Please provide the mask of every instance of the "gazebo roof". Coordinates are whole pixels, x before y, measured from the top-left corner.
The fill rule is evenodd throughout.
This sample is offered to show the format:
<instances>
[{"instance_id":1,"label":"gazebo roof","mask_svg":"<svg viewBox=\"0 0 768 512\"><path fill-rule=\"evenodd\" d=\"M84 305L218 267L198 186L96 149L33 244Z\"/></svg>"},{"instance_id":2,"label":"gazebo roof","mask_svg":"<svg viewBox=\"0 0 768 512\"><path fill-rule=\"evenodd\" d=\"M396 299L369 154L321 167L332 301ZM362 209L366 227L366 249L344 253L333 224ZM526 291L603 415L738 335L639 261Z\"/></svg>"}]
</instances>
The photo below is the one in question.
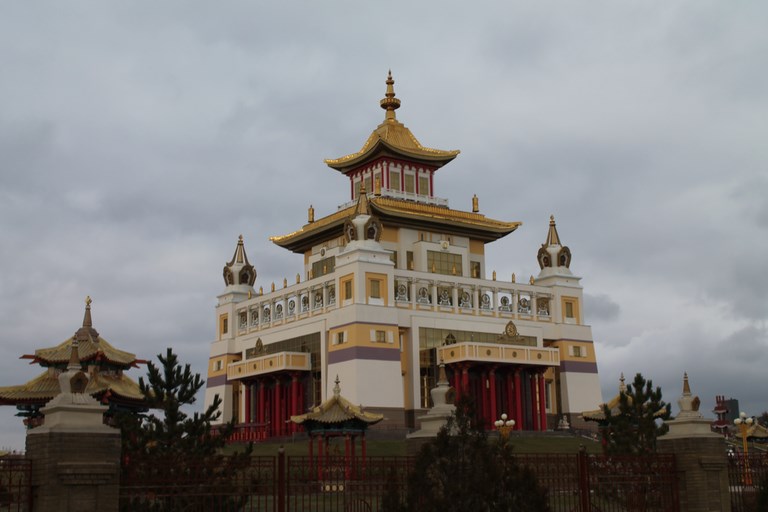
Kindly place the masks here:
<instances>
[{"instance_id":1,"label":"gazebo roof","mask_svg":"<svg viewBox=\"0 0 768 512\"><path fill-rule=\"evenodd\" d=\"M604 405L611 411L612 415L618 414L622 395L626 394L627 388L623 372L620 378L619 393L606 403L605 404L601 404L599 408L595 410L585 411L580 414L582 418L587 421L591 421L602 422L606 420L604 409ZM655 416L660 416L664 414L665 410L664 407L655 413ZM631 395L626 395L626 399L630 405L633 403L633 399Z\"/></svg>"},{"instance_id":2,"label":"gazebo roof","mask_svg":"<svg viewBox=\"0 0 768 512\"><path fill-rule=\"evenodd\" d=\"M340 382L337 375L332 397L306 414L291 416L291 421L297 424L303 424L307 430L323 429L335 426L341 427L345 425L356 424L360 429L364 429L383 420L384 416L380 414L370 413L363 410L362 406L356 406L340 395Z\"/></svg>"}]
</instances>

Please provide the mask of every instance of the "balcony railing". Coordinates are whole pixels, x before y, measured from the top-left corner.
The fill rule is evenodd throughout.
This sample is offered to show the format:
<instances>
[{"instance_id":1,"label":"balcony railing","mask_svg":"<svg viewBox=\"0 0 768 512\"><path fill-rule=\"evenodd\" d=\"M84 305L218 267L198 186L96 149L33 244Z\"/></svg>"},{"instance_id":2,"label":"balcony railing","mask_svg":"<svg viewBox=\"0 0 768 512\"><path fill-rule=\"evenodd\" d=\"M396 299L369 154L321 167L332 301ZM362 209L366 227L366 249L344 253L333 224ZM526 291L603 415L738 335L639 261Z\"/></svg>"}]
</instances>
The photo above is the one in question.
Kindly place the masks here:
<instances>
[{"instance_id":1,"label":"balcony railing","mask_svg":"<svg viewBox=\"0 0 768 512\"><path fill-rule=\"evenodd\" d=\"M463 342L437 348L437 358L448 364L462 362L483 362L514 363L543 366L559 366L559 353L557 349L495 344L489 343Z\"/></svg>"},{"instance_id":2,"label":"balcony railing","mask_svg":"<svg viewBox=\"0 0 768 512\"><path fill-rule=\"evenodd\" d=\"M234 363L230 363L227 367L227 374L228 380L234 380L273 373L283 371L309 371L311 368L311 354L303 352L279 352L279 353L267 355Z\"/></svg>"}]
</instances>

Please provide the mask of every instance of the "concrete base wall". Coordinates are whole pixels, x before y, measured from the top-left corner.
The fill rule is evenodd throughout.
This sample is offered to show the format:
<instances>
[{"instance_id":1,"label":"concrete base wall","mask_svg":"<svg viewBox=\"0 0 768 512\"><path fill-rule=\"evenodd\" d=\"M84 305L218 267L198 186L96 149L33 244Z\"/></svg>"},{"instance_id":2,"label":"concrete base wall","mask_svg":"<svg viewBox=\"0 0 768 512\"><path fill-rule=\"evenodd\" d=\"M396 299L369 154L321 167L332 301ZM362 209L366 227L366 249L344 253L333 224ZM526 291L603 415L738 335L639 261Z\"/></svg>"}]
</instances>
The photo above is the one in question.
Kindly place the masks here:
<instances>
[{"instance_id":1,"label":"concrete base wall","mask_svg":"<svg viewBox=\"0 0 768 512\"><path fill-rule=\"evenodd\" d=\"M661 436L657 441L658 452L674 453L679 476L680 510L688 512L731 512L731 506L729 488L727 458L724 438L718 436L712 437L665 438Z\"/></svg>"},{"instance_id":2,"label":"concrete base wall","mask_svg":"<svg viewBox=\"0 0 768 512\"><path fill-rule=\"evenodd\" d=\"M32 461L32 490L33 512L117 512L119 504L119 487L121 440L119 431L108 433L52 432L38 434L28 434L26 440L26 457Z\"/></svg>"}]
</instances>

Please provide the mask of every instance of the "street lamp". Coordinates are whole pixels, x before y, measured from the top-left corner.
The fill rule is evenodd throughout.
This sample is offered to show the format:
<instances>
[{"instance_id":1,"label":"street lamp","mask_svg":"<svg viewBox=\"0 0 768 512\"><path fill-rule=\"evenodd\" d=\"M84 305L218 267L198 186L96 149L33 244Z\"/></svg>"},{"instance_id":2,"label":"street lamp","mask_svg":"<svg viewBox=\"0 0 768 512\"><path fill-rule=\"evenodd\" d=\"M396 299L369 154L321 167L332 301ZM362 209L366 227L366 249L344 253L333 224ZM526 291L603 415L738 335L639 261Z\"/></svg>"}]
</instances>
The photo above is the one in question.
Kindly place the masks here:
<instances>
[{"instance_id":1,"label":"street lamp","mask_svg":"<svg viewBox=\"0 0 768 512\"><path fill-rule=\"evenodd\" d=\"M515 425L515 421L512 419L507 419L508 417L506 413L501 414L501 419L495 421L494 424L496 428L500 433L502 437L506 440L511 432Z\"/></svg>"},{"instance_id":2,"label":"street lamp","mask_svg":"<svg viewBox=\"0 0 768 512\"><path fill-rule=\"evenodd\" d=\"M748 451L747 436L747 432L753 421L753 417L748 417L744 412L740 412L739 417L734 420L734 424L739 428L742 439L744 460L744 472L745 470L744 481L744 485L752 485L751 476L749 466Z\"/></svg>"}]
</instances>

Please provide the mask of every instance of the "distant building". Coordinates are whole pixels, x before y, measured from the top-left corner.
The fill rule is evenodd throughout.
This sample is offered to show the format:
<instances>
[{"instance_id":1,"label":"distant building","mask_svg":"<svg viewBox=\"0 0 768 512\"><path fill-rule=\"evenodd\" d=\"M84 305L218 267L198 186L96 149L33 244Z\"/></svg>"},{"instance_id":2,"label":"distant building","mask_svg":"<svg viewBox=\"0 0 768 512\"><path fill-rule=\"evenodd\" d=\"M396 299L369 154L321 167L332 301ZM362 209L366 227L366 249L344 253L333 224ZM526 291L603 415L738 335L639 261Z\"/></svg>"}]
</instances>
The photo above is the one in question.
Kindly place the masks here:
<instances>
[{"instance_id":1,"label":"distant building","mask_svg":"<svg viewBox=\"0 0 768 512\"><path fill-rule=\"evenodd\" d=\"M582 286L570 270L571 251L563 245L551 216L541 247L528 249L540 264L539 276L517 282L514 274L504 282L486 268L486 245L515 231L521 223L490 219L480 212L478 197L473 197L471 212L449 208L448 201L435 195L437 172L460 152L426 148L394 115L401 102L396 98L390 73L381 106L386 112L384 121L371 133L361 150L325 163L348 178L348 202L318 220L310 205L307 223L292 233L270 238L275 244L304 257L304 270L290 281L255 288L256 270L247 257L242 236L223 272L225 286L216 306L217 336L211 347L205 403L212 404L216 394L223 400L223 421L233 417L245 428L258 429L265 436L282 436L296 429L287 419L329 399L336 376L342 379L346 399L386 418L376 428L416 428L416 418L431 406L429 390L435 386L439 362L443 360L456 396L471 395L489 426L504 412L515 420L517 430L551 430L565 414L578 424L580 412L601 402L596 354L590 327L584 323ZM555 208L542 197L542 209Z\"/></svg>"},{"instance_id":2,"label":"distant building","mask_svg":"<svg viewBox=\"0 0 768 512\"><path fill-rule=\"evenodd\" d=\"M715 407L712 412L715 414L716 418L712 425L713 430L726 435L730 429L734 425L733 421L739 417L739 403L737 399L732 398L726 399L721 394L716 397L716 402Z\"/></svg>"},{"instance_id":3,"label":"distant building","mask_svg":"<svg viewBox=\"0 0 768 512\"><path fill-rule=\"evenodd\" d=\"M87 298L83 324L72 337L53 347L35 350L34 354L22 356L22 359L30 359L46 369L37 377L22 385L0 387L0 405L15 405L27 428L32 428L39 425L42 420L41 408L60 392L58 377L61 372L66 370L72 351L73 340L77 340L78 351L83 370L90 376L84 392L109 405L108 417L120 410L146 410L142 394L137 383L128 377L124 372L145 362L137 359L134 354L117 349L100 336L92 324L91 311L91 299Z\"/></svg>"}]
</instances>

